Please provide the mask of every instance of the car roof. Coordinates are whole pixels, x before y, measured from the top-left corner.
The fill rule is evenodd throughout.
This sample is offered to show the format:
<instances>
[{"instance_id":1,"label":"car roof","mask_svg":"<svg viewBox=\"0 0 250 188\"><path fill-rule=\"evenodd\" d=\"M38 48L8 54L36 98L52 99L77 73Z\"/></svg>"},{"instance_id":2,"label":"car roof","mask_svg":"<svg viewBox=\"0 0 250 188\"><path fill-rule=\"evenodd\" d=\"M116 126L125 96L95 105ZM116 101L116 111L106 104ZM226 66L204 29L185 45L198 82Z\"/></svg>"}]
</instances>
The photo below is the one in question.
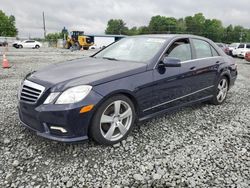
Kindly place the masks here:
<instances>
[{"instance_id":1,"label":"car roof","mask_svg":"<svg viewBox=\"0 0 250 188\"><path fill-rule=\"evenodd\" d=\"M195 35L187 34L147 34L145 35L137 35L133 37L142 37L157 38L164 38L169 39L173 38L171 39L178 38L197 38L209 40L207 38Z\"/></svg>"}]
</instances>

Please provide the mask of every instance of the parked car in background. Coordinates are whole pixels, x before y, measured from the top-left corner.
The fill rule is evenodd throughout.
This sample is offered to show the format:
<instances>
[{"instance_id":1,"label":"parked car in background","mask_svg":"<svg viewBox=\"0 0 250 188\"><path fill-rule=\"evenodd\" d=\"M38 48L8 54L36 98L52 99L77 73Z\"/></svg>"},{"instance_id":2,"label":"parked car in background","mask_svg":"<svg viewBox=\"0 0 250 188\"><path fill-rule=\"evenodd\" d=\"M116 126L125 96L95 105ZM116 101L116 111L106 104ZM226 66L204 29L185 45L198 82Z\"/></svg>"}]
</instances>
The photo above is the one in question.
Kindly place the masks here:
<instances>
[{"instance_id":1,"label":"parked car in background","mask_svg":"<svg viewBox=\"0 0 250 188\"><path fill-rule=\"evenodd\" d=\"M8 44L6 41L1 42L0 40L0 46L4 47L9 45Z\"/></svg>"},{"instance_id":2,"label":"parked car in background","mask_svg":"<svg viewBox=\"0 0 250 188\"><path fill-rule=\"evenodd\" d=\"M98 48L96 44L95 44L91 46L90 45L90 49L101 49L99 48Z\"/></svg>"},{"instance_id":3,"label":"parked car in background","mask_svg":"<svg viewBox=\"0 0 250 188\"><path fill-rule=\"evenodd\" d=\"M12 44L13 47L18 48L18 44L22 42L20 41L14 41Z\"/></svg>"},{"instance_id":4,"label":"parked car in background","mask_svg":"<svg viewBox=\"0 0 250 188\"><path fill-rule=\"evenodd\" d=\"M249 61L250 63L250 51L249 51L247 52L246 52L245 56L245 60Z\"/></svg>"},{"instance_id":5,"label":"parked car in background","mask_svg":"<svg viewBox=\"0 0 250 188\"><path fill-rule=\"evenodd\" d=\"M229 54L229 49L227 45L223 43L216 43L228 56Z\"/></svg>"},{"instance_id":6,"label":"parked car in background","mask_svg":"<svg viewBox=\"0 0 250 188\"><path fill-rule=\"evenodd\" d=\"M18 109L21 122L28 128L34 131L40 136L58 141L69 142L84 140L91 138L100 144L111 145L125 139L132 129L136 121L141 121L176 109L181 107L199 102L208 101L216 105L220 105L225 101L228 91L235 81L237 76L237 66L233 58L227 55L211 40L193 35L142 35L140 36L126 37L108 46L91 57L73 60L48 67L28 74L22 82L18 95Z\"/></svg>"},{"instance_id":7,"label":"parked car in background","mask_svg":"<svg viewBox=\"0 0 250 188\"><path fill-rule=\"evenodd\" d=\"M41 47L43 45L39 42L34 40L23 40L25 41L20 41L12 45L15 47L18 48L35 48L37 49Z\"/></svg>"},{"instance_id":8,"label":"parked car in background","mask_svg":"<svg viewBox=\"0 0 250 188\"><path fill-rule=\"evenodd\" d=\"M237 49L240 44L241 43L232 43L228 46L229 50L229 55L233 56L234 57L237 55L232 52L235 52L236 54L236 51L233 51Z\"/></svg>"},{"instance_id":9,"label":"parked car in background","mask_svg":"<svg viewBox=\"0 0 250 188\"><path fill-rule=\"evenodd\" d=\"M246 54L246 52L250 51L250 43L242 43L238 46L239 47L234 50L234 54L236 54L236 56L240 58L244 58Z\"/></svg>"}]
</instances>

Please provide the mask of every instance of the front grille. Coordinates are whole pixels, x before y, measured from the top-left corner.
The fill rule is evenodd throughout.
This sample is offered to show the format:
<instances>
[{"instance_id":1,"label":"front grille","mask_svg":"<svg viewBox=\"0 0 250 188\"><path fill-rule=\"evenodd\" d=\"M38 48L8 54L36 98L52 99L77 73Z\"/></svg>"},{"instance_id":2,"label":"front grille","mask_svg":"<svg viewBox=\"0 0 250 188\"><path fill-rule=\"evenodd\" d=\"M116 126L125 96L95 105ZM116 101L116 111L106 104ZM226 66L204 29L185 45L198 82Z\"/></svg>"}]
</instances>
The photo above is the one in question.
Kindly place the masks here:
<instances>
[{"instance_id":1,"label":"front grille","mask_svg":"<svg viewBox=\"0 0 250 188\"><path fill-rule=\"evenodd\" d=\"M33 82L27 80L26 79L23 83L19 97L19 101L20 100L24 102L31 103L36 103L37 101L40 97L44 91L45 89L46 88L42 86Z\"/></svg>"}]
</instances>

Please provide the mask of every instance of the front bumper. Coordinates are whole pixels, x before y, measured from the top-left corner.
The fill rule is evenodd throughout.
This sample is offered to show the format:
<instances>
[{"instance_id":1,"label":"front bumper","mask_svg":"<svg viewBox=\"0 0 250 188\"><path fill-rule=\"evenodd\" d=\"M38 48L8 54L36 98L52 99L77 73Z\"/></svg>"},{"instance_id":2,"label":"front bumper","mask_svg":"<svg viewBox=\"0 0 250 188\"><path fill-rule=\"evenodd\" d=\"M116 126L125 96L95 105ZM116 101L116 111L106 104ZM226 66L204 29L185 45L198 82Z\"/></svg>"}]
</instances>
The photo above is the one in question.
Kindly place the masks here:
<instances>
[{"instance_id":1,"label":"front bumper","mask_svg":"<svg viewBox=\"0 0 250 188\"><path fill-rule=\"evenodd\" d=\"M245 57L245 53L243 52L242 52L237 55L237 56L241 58L244 58Z\"/></svg>"},{"instance_id":2,"label":"front bumper","mask_svg":"<svg viewBox=\"0 0 250 188\"><path fill-rule=\"evenodd\" d=\"M18 104L18 108L19 118L22 124L29 129L33 131L39 136L49 139L62 142L73 142L87 140L88 138L88 130L90 123L91 125L91 120L95 110L95 106L91 111L84 113L79 113L82 107L87 105L92 104L96 105L98 101L101 101L101 96L95 93L96 92L91 92L90 96L89 96L82 102L77 104L63 105L56 105L52 104L46 105L41 104L39 105L34 104L30 104L20 101ZM63 132L59 130L53 129L53 127L57 127L61 128L67 132Z\"/></svg>"},{"instance_id":3,"label":"front bumper","mask_svg":"<svg viewBox=\"0 0 250 188\"><path fill-rule=\"evenodd\" d=\"M23 125L27 128L35 132L36 134L37 135L42 137L48 139L61 142L75 142L79 141L88 140L88 136L72 137L67 137L57 136L52 134L48 131L49 132L40 132L35 129L31 126L28 125L21 120L20 116L19 115L19 120L21 121L22 125Z\"/></svg>"}]
</instances>

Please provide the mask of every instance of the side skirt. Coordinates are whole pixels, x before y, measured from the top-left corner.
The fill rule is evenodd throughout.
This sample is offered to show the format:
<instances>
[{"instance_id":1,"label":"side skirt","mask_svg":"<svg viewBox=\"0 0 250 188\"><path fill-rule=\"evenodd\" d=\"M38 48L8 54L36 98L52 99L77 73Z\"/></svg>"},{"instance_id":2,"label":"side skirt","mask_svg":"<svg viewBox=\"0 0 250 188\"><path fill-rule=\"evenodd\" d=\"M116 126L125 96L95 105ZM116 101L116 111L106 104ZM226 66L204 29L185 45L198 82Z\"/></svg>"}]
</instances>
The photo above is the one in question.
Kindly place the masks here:
<instances>
[{"instance_id":1,"label":"side skirt","mask_svg":"<svg viewBox=\"0 0 250 188\"><path fill-rule=\"evenodd\" d=\"M162 115L166 114L166 113L171 111L175 111L181 108L182 107L188 106L191 105L198 103L204 102L207 101L213 97L213 95L209 95L209 96L204 97L196 100L181 104L181 105L176 106L169 108L163 110L149 115L139 118L139 122L142 121L143 121L153 118L153 117Z\"/></svg>"}]
</instances>

